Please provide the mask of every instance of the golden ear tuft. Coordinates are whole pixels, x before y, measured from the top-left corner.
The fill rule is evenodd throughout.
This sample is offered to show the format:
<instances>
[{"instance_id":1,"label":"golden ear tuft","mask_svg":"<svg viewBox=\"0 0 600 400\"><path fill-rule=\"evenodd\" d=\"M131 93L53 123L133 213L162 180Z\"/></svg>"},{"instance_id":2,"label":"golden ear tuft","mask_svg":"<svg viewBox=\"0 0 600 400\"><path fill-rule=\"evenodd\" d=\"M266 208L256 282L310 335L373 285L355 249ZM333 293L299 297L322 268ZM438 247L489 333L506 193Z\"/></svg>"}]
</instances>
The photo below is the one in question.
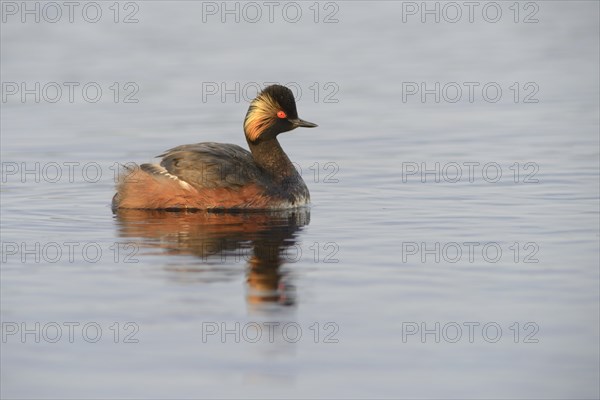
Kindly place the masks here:
<instances>
[{"instance_id":1,"label":"golden ear tuft","mask_svg":"<svg viewBox=\"0 0 600 400\"><path fill-rule=\"evenodd\" d=\"M271 96L263 93L255 99L253 101L250 106L249 110L244 123L244 130L246 135L249 140L254 141L258 139L263 132L264 132L277 116L277 114L281 107L279 105Z\"/></svg>"}]
</instances>

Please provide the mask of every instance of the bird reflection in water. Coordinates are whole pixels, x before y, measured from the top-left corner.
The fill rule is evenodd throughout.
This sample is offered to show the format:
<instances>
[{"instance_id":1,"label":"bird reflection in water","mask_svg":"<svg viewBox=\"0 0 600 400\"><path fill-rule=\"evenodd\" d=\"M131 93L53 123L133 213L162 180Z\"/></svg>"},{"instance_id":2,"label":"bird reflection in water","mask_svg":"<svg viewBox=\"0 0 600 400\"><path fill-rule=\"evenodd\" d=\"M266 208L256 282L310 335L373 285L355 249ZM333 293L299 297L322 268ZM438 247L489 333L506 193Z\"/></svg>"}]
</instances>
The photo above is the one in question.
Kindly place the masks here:
<instances>
[{"instance_id":1,"label":"bird reflection in water","mask_svg":"<svg viewBox=\"0 0 600 400\"><path fill-rule=\"evenodd\" d=\"M296 237L300 230L310 222L310 212L307 207L293 210L262 212L238 213L197 211L172 212L155 210L119 210L115 212L120 237L129 238L138 243L140 247L160 248L163 255L192 255L202 260L202 264L219 264L224 266L234 264L246 263L247 301L249 305L267 304L276 304L288 306L295 304L295 288L287 281L286 276L281 267L287 261L297 260L297 252ZM175 271L186 274L201 271L196 268L178 267Z\"/></svg>"}]
</instances>

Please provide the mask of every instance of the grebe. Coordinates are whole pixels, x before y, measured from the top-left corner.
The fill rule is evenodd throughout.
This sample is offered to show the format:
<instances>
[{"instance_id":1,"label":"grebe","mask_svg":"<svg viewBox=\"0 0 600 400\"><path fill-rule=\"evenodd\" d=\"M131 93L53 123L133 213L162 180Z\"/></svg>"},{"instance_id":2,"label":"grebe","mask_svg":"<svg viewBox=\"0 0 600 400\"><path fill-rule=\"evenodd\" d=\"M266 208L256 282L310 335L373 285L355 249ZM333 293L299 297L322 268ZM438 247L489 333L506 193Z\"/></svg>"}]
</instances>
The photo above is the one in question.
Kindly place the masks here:
<instances>
[{"instance_id":1,"label":"grebe","mask_svg":"<svg viewBox=\"0 0 600 400\"><path fill-rule=\"evenodd\" d=\"M312 128L318 125L298 118L294 96L289 88L279 85L271 85L264 89L251 103L244 121L244 131L250 152L236 145L209 142L178 146L163 153L160 164L143 164L137 168L128 168L119 178L117 190L112 203L113 209L157 209L174 210L197 209L217 210L284 209L306 205L310 200L308 188L277 140L279 134L300 127Z\"/></svg>"}]
</instances>

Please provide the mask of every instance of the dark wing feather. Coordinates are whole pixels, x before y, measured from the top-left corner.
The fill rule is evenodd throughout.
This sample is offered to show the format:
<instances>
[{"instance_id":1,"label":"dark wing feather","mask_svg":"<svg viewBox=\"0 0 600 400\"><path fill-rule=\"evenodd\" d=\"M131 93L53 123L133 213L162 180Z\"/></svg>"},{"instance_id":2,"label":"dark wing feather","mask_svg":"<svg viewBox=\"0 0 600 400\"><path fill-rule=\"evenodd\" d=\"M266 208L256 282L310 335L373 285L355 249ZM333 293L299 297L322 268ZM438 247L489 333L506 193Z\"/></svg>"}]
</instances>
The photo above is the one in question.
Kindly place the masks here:
<instances>
[{"instance_id":1,"label":"dark wing feather","mask_svg":"<svg viewBox=\"0 0 600 400\"><path fill-rule=\"evenodd\" d=\"M208 188L226 188L236 189L250 183L257 183L262 174L260 170L254 161L250 152L234 144L224 144L209 142L178 146L167 151L158 157L163 157L160 165L173 175L199 189Z\"/></svg>"}]
</instances>

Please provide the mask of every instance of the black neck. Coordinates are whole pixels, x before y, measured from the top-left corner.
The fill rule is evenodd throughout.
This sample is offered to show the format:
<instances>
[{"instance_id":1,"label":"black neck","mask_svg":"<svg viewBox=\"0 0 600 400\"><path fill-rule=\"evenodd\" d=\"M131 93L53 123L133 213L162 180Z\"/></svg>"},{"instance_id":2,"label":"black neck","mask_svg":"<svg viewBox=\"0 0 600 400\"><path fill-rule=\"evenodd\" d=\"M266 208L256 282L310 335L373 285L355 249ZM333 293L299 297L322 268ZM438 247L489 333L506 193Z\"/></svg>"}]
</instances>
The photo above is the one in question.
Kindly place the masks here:
<instances>
[{"instance_id":1,"label":"black neck","mask_svg":"<svg viewBox=\"0 0 600 400\"><path fill-rule=\"evenodd\" d=\"M263 141L260 141L256 143L248 141L249 147L255 161L261 168L271 175L277 180L282 180L291 176L295 176L297 172L294 166L285 153L276 138Z\"/></svg>"}]
</instances>

